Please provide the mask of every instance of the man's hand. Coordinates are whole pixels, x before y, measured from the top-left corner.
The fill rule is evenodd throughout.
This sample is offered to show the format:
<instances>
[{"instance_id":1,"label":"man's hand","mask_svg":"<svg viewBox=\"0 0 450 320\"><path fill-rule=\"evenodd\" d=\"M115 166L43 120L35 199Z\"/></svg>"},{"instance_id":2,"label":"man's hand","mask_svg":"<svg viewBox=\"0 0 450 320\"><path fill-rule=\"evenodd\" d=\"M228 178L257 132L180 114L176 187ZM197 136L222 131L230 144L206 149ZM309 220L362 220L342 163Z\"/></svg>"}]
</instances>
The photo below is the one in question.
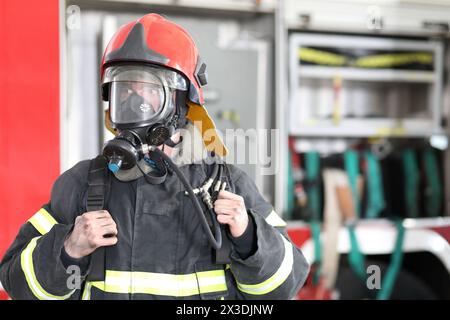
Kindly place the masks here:
<instances>
[{"instance_id":1,"label":"man's hand","mask_svg":"<svg viewBox=\"0 0 450 320\"><path fill-rule=\"evenodd\" d=\"M90 254L99 247L116 245L117 241L117 226L108 211L104 210L94 211L84 213L76 218L74 228L64 242L64 247L68 255L76 259L81 258Z\"/></svg>"},{"instance_id":2,"label":"man's hand","mask_svg":"<svg viewBox=\"0 0 450 320\"><path fill-rule=\"evenodd\" d=\"M214 203L214 209L217 215L217 219L219 223L225 224L229 225L230 232L233 237L238 237L242 235L245 231L248 225L249 221L247 211L245 206L244 199L240 196L224 190L219 192L217 200Z\"/></svg>"}]
</instances>

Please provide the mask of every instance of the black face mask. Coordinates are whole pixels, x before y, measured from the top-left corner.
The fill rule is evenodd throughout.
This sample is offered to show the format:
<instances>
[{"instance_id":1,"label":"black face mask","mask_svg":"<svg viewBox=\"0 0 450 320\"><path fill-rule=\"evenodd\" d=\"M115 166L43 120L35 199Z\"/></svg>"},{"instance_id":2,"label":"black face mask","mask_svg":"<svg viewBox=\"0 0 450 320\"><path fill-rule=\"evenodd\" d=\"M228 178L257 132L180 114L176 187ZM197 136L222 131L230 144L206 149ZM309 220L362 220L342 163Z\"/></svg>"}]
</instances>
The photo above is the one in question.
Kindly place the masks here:
<instances>
[{"instance_id":1,"label":"black face mask","mask_svg":"<svg viewBox=\"0 0 450 320\"><path fill-rule=\"evenodd\" d=\"M167 126L159 123L148 127L128 129L120 132L116 137L105 144L103 150L103 155L106 156L109 161L108 167L113 173L121 169L127 170L133 168L144 156L148 151L148 146L158 146L163 144L169 140L172 134L172 130Z\"/></svg>"},{"instance_id":2,"label":"black face mask","mask_svg":"<svg viewBox=\"0 0 450 320\"><path fill-rule=\"evenodd\" d=\"M185 106L177 105L174 112L169 119L162 123L156 123L142 127L137 127L123 128L115 138L109 141L104 145L102 154L109 160L108 168L113 172L116 172L120 169L128 170L134 167L149 151L149 146L158 146L166 144L172 147L176 145L170 139L177 129L185 124ZM142 97L134 92L126 101L129 110L136 106L139 107L144 101ZM186 96L186 92L182 91L177 91L176 101L185 101Z\"/></svg>"}]
</instances>

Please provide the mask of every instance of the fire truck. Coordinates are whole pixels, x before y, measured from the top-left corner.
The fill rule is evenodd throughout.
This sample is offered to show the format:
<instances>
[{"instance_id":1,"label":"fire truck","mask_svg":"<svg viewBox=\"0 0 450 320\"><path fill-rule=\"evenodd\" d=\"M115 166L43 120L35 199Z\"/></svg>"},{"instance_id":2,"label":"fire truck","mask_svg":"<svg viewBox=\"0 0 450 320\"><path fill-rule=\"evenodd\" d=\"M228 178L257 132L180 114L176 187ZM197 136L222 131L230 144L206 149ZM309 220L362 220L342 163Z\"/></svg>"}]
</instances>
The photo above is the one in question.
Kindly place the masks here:
<instances>
[{"instance_id":1,"label":"fire truck","mask_svg":"<svg viewBox=\"0 0 450 320\"><path fill-rule=\"evenodd\" d=\"M448 299L449 295L450 251L450 217L435 219L405 219L403 223L405 230L404 240L402 249L403 253L403 261L400 273L397 277L396 284L391 298L396 299L416 298L421 299ZM360 281L353 273L346 261L351 246L347 228L341 228L337 245L338 252L340 256L340 268L334 290L323 290L318 286L313 285L311 277L297 296L298 299L361 299L372 298L366 284ZM368 221L360 221L357 226L356 231L361 250L370 260L366 264L381 265L386 269L390 262L398 231L391 221L383 219ZM289 235L294 243L301 249L310 264L314 264L314 240L312 239L310 226L303 222L294 222L289 224ZM327 234L322 234L323 239Z\"/></svg>"},{"instance_id":2,"label":"fire truck","mask_svg":"<svg viewBox=\"0 0 450 320\"><path fill-rule=\"evenodd\" d=\"M284 18L279 32L284 36L279 50L288 53L277 64L280 69L288 65L287 77L281 79L280 87L288 87L288 92L279 103L280 113L288 116L278 118L278 127L283 128L282 173L276 178L278 206L289 221L289 233L294 242L301 248L312 265L311 278L298 295L298 299L448 299L450 282L449 211L449 184L450 160L448 146L448 47L449 5L445 2L405 1L401 3L390 1L303 1L301 5L294 0L283 1ZM354 213L351 219L345 218L346 207L337 200L345 190L349 191ZM374 267L381 268L381 289L370 290L370 277ZM436 155L434 168L427 172L423 152ZM427 66L402 58L418 58L416 54L428 56ZM436 190L436 211L431 215L427 204ZM347 181L347 189L338 188L342 181L331 175L336 173ZM360 178L365 181L360 189Z\"/></svg>"}]
</instances>

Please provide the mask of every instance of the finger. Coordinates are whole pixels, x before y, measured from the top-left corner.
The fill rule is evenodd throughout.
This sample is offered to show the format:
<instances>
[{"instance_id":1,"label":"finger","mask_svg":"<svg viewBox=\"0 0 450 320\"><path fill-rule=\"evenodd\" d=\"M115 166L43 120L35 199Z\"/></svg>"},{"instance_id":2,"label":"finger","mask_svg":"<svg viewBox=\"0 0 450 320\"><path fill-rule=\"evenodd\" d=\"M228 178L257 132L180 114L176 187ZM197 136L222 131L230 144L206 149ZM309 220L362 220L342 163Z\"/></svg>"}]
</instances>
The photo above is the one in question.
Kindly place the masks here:
<instances>
[{"instance_id":1,"label":"finger","mask_svg":"<svg viewBox=\"0 0 450 320\"><path fill-rule=\"evenodd\" d=\"M90 220L86 222L85 227L88 230L94 230L96 233L99 229L100 230L105 227L112 227L117 228L115 221L110 218L106 219L98 219Z\"/></svg>"},{"instance_id":2,"label":"finger","mask_svg":"<svg viewBox=\"0 0 450 320\"><path fill-rule=\"evenodd\" d=\"M106 217L104 218L95 219L93 222L98 225L102 226L111 225L117 225L112 217Z\"/></svg>"},{"instance_id":3,"label":"finger","mask_svg":"<svg viewBox=\"0 0 450 320\"><path fill-rule=\"evenodd\" d=\"M109 217L111 217L108 211L104 210L99 210L101 211L92 211L84 213L83 215L85 218L94 219L99 219Z\"/></svg>"},{"instance_id":4,"label":"finger","mask_svg":"<svg viewBox=\"0 0 450 320\"><path fill-rule=\"evenodd\" d=\"M229 215L233 216L237 214L238 213L234 210L229 208L215 208L214 211L215 211L217 215Z\"/></svg>"},{"instance_id":5,"label":"finger","mask_svg":"<svg viewBox=\"0 0 450 320\"><path fill-rule=\"evenodd\" d=\"M232 216L222 215L218 215L217 218L218 222L222 224L234 225L235 221Z\"/></svg>"},{"instance_id":6,"label":"finger","mask_svg":"<svg viewBox=\"0 0 450 320\"><path fill-rule=\"evenodd\" d=\"M106 210L103 210L99 211L97 216L94 218L99 219L112 219L112 218L111 214L107 211Z\"/></svg>"},{"instance_id":7,"label":"finger","mask_svg":"<svg viewBox=\"0 0 450 320\"><path fill-rule=\"evenodd\" d=\"M100 227L108 226L111 225L116 226L116 222L110 217L106 217L104 218L100 218L92 220L92 222L95 226Z\"/></svg>"},{"instance_id":8,"label":"finger","mask_svg":"<svg viewBox=\"0 0 450 320\"><path fill-rule=\"evenodd\" d=\"M108 227L103 227L100 229L100 233L103 237L107 237L116 236L118 233L117 228L114 226L106 226Z\"/></svg>"},{"instance_id":9,"label":"finger","mask_svg":"<svg viewBox=\"0 0 450 320\"><path fill-rule=\"evenodd\" d=\"M232 211L238 213L244 210L243 206L234 202L234 203L226 205L222 205L218 204L219 205L214 205L214 209L217 210L223 210L223 209Z\"/></svg>"},{"instance_id":10,"label":"finger","mask_svg":"<svg viewBox=\"0 0 450 320\"><path fill-rule=\"evenodd\" d=\"M116 227L116 223L112 220L108 221L109 220L100 220L99 222L99 226L102 227L112 226Z\"/></svg>"},{"instance_id":11,"label":"finger","mask_svg":"<svg viewBox=\"0 0 450 320\"><path fill-rule=\"evenodd\" d=\"M214 202L214 206L230 207L234 207L241 204L237 200L223 199L219 199Z\"/></svg>"},{"instance_id":12,"label":"finger","mask_svg":"<svg viewBox=\"0 0 450 320\"><path fill-rule=\"evenodd\" d=\"M110 246L114 245L118 242L118 238L116 237L112 237L108 238L99 238L96 242L98 247L106 246Z\"/></svg>"},{"instance_id":13,"label":"finger","mask_svg":"<svg viewBox=\"0 0 450 320\"><path fill-rule=\"evenodd\" d=\"M218 195L218 199L228 199L242 201L243 198L240 196L228 191L224 190L221 190Z\"/></svg>"}]
</instances>

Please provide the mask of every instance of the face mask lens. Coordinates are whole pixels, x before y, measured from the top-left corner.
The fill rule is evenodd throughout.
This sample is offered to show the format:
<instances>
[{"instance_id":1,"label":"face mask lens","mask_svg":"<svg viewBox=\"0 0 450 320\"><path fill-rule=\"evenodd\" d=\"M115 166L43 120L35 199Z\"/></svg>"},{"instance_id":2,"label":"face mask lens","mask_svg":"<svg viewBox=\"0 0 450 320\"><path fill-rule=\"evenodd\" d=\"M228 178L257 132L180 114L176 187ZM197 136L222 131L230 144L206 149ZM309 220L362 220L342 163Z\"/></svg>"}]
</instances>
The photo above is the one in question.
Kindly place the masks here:
<instances>
[{"instance_id":1,"label":"face mask lens","mask_svg":"<svg viewBox=\"0 0 450 320\"><path fill-rule=\"evenodd\" d=\"M165 92L163 87L154 84L138 82L113 82L111 87L110 108L112 122L120 124L145 122L151 120L161 113L165 102Z\"/></svg>"}]
</instances>

